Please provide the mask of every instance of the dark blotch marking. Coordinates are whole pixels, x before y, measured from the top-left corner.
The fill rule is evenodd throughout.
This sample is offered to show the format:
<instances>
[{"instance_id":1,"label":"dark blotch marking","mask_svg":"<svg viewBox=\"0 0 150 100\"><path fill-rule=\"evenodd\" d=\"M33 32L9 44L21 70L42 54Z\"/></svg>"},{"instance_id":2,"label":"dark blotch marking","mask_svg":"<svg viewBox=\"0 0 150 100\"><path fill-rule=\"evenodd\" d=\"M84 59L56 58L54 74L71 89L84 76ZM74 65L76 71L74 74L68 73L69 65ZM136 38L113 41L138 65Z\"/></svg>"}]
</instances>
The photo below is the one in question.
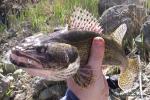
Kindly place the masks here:
<instances>
[{"instance_id":1,"label":"dark blotch marking","mask_svg":"<svg viewBox=\"0 0 150 100\"><path fill-rule=\"evenodd\" d=\"M77 74L73 76L75 77L73 77L75 82L80 86L85 88L89 86L89 85L93 83L94 79L93 70L92 71L91 66L87 65L85 66L80 66L80 68L77 73Z\"/></svg>"}]
</instances>

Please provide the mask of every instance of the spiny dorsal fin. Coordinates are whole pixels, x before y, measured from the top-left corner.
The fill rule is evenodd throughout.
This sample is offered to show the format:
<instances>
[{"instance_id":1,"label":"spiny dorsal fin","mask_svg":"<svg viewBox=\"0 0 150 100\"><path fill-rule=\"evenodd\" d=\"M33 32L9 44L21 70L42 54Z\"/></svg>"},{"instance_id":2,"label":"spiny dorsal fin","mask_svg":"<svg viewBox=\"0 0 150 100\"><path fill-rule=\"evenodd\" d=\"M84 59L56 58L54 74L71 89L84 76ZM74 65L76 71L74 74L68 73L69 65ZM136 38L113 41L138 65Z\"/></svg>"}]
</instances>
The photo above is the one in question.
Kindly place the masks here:
<instances>
[{"instance_id":1,"label":"spiny dorsal fin","mask_svg":"<svg viewBox=\"0 0 150 100\"><path fill-rule=\"evenodd\" d=\"M111 35L114 40L121 46L122 46L122 41L127 31L127 25L125 24L121 24Z\"/></svg>"},{"instance_id":2,"label":"spiny dorsal fin","mask_svg":"<svg viewBox=\"0 0 150 100\"><path fill-rule=\"evenodd\" d=\"M76 7L74 10L74 11L71 16L70 18L69 27L70 30L85 31L89 31L101 34L102 33L102 29L99 23L98 24L98 20L90 13L86 10L81 9L80 7Z\"/></svg>"}]
</instances>

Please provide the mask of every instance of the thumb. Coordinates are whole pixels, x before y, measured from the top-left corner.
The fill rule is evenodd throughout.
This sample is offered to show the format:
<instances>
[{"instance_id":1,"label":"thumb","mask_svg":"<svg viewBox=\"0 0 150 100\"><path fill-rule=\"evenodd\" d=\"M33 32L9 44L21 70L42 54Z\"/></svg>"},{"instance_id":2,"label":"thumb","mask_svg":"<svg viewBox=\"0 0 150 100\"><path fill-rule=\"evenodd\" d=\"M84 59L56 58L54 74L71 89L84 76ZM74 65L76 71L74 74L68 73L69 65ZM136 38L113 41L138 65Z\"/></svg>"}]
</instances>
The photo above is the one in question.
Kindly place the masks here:
<instances>
[{"instance_id":1,"label":"thumb","mask_svg":"<svg viewBox=\"0 0 150 100\"><path fill-rule=\"evenodd\" d=\"M104 53L105 47L105 43L103 38L99 37L95 37L93 40L91 48L90 57L89 58L88 65L92 66L93 67L100 67L102 64Z\"/></svg>"}]
</instances>

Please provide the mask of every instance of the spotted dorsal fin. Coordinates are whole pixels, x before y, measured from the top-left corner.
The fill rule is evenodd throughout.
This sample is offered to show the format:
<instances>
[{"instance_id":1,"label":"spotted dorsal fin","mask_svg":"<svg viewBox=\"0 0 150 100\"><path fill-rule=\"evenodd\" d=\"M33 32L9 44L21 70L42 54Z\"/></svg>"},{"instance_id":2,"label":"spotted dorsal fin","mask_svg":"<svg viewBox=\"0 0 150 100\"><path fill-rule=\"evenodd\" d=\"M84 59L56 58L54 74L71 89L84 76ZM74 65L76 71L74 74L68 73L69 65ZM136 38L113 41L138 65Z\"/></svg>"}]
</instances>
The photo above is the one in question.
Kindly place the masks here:
<instances>
[{"instance_id":1,"label":"spotted dorsal fin","mask_svg":"<svg viewBox=\"0 0 150 100\"><path fill-rule=\"evenodd\" d=\"M122 46L122 42L125 35L127 31L127 25L125 24L121 24L111 35L114 40L121 46Z\"/></svg>"},{"instance_id":2,"label":"spotted dorsal fin","mask_svg":"<svg viewBox=\"0 0 150 100\"><path fill-rule=\"evenodd\" d=\"M70 18L69 27L70 30L85 31L89 31L101 34L102 33L102 29L99 23L98 24L98 20L90 13L86 10L81 9L83 8L77 7L76 7L73 12Z\"/></svg>"}]
</instances>

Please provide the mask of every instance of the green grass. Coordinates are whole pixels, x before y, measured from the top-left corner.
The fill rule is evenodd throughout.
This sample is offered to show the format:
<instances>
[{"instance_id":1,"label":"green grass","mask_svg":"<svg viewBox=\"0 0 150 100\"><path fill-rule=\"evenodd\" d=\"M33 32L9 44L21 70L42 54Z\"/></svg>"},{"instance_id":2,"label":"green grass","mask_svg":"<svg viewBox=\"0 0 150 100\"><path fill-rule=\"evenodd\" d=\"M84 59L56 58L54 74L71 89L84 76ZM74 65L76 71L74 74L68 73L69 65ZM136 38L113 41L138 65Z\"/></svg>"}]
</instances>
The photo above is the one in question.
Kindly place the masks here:
<instances>
[{"instance_id":1,"label":"green grass","mask_svg":"<svg viewBox=\"0 0 150 100\"><path fill-rule=\"evenodd\" d=\"M82 9L86 9L90 12L96 17L98 17L98 1L100 0L54 0L54 1L51 5L49 0L41 0L38 4L34 4L34 5L29 4L24 11L22 11L20 16L19 18L13 17L16 15L12 16L11 17L12 22L13 20L13 25L23 21L30 21L32 24L33 28L37 28L41 31L49 31L56 26L61 25L62 25L66 24L69 18L69 16L72 12L74 7L77 6L84 8ZM4 30L5 26L4 25L0 25L0 32ZM150 0L148 0L148 6L150 9ZM15 22L16 21L18 22Z\"/></svg>"},{"instance_id":2,"label":"green grass","mask_svg":"<svg viewBox=\"0 0 150 100\"><path fill-rule=\"evenodd\" d=\"M97 17L98 15L98 1L100 0L54 0L54 1L51 5L49 1L50 0L42 0L39 3L33 6L33 5L28 6L28 10L27 8L21 15L20 18L21 22L23 20L27 20L31 22L33 27L35 28L37 27L42 31L49 31L55 27L55 26L62 25L66 24L68 20L70 15L72 12L74 7L77 6L84 8L82 9L86 9L90 12L95 16ZM150 0L148 0L148 5L150 8ZM48 22L48 26L47 24L46 22Z\"/></svg>"},{"instance_id":3,"label":"green grass","mask_svg":"<svg viewBox=\"0 0 150 100\"><path fill-rule=\"evenodd\" d=\"M42 0L42 1L35 5L28 5L28 6L21 14L19 18L20 21L26 21L24 20L29 21L32 23L33 28L37 28L37 27L41 30L45 30L44 28L46 27L44 27L46 23L45 23L46 21L49 17L51 13L51 6L48 2L48 0Z\"/></svg>"},{"instance_id":4,"label":"green grass","mask_svg":"<svg viewBox=\"0 0 150 100\"><path fill-rule=\"evenodd\" d=\"M150 0L147 0L144 4L144 5L146 8L150 8Z\"/></svg>"},{"instance_id":5,"label":"green grass","mask_svg":"<svg viewBox=\"0 0 150 100\"><path fill-rule=\"evenodd\" d=\"M98 7L97 8L98 0L53 0L55 1L51 4L49 0L42 0L37 4L28 4L26 8L21 11L21 13L19 17L16 17L15 13L13 16L12 14L8 16L8 18L10 22L10 27L17 28L17 29L21 27L20 26L21 22L28 21L32 23L33 30L34 29L38 29L40 31L50 31L55 27L59 25L63 25L66 24L69 18L69 16L72 12L74 7L77 6L81 7L88 10L89 11L96 16L98 15L97 11ZM5 26L1 25L0 26L0 32L4 30L5 28Z\"/></svg>"},{"instance_id":6,"label":"green grass","mask_svg":"<svg viewBox=\"0 0 150 100\"><path fill-rule=\"evenodd\" d=\"M24 21L26 20L31 22L33 27L33 28L37 28L37 26L40 30L41 31L48 31L52 28L59 25L64 25L64 24L68 22L66 21L70 18L68 18L72 11L75 6L78 6L86 9L92 13L96 16L98 15L97 10L98 7L97 6L98 0L54 0L53 4L50 4L49 0L40 0L42 1L35 5L29 5L21 14L19 18L19 22ZM48 26L46 22L48 22L49 25Z\"/></svg>"},{"instance_id":7,"label":"green grass","mask_svg":"<svg viewBox=\"0 0 150 100\"><path fill-rule=\"evenodd\" d=\"M0 32L3 32L6 27L5 25L1 24L0 25Z\"/></svg>"},{"instance_id":8,"label":"green grass","mask_svg":"<svg viewBox=\"0 0 150 100\"><path fill-rule=\"evenodd\" d=\"M68 17L71 13L74 7L77 6L78 8L78 6L83 8L86 9L92 13L96 16L98 15L98 10L97 12L98 6L97 7L98 3L98 0L55 0L53 7L54 9L53 8L54 12L54 18L60 19L58 20L62 23L64 23L69 19L67 19Z\"/></svg>"},{"instance_id":9,"label":"green grass","mask_svg":"<svg viewBox=\"0 0 150 100\"><path fill-rule=\"evenodd\" d=\"M148 4L148 8L150 8L150 0L147 0Z\"/></svg>"}]
</instances>

